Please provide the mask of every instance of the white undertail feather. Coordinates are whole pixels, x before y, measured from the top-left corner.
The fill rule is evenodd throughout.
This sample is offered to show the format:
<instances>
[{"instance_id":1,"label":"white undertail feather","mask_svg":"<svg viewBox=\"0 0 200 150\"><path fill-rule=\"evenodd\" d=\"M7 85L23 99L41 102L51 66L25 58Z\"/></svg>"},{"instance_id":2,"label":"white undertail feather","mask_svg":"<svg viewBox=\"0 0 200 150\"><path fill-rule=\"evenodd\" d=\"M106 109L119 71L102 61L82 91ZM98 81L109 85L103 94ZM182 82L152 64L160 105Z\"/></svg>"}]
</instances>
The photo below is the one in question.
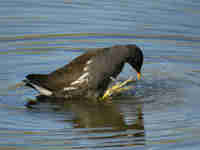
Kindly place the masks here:
<instances>
[{"instance_id":1,"label":"white undertail feather","mask_svg":"<svg viewBox=\"0 0 200 150\"><path fill-rule=\"evenodd\" d=\"M30 84L38 91L39 91L41 95L51 96L52 94L52 92L42 87L32 83L28 83Z\"/></svg>"}]
</instances>

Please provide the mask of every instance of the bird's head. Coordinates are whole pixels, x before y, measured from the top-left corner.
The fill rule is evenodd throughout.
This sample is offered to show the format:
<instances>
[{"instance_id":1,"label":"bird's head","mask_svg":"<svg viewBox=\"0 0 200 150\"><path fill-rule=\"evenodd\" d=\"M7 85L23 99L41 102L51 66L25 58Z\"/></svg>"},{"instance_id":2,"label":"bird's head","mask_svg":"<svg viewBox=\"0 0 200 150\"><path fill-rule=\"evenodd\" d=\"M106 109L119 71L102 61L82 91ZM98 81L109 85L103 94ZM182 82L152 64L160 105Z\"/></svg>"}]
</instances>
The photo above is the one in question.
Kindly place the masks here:
<instances>
[{"instance_id":1,"label":"bird's head","mask_svg":"<svg viewBox=\"0 0 200 150\"><path fill-rule=\"evenodd\" d=\"M143 53L141 49L135 45L127 45L128 51L129 49L129 54L127 58L126 57L126 62L128 63L136 70L137 74L137 79L140 80L141 76L141 70L143 63L143 58L144 60L143 55Z\"/></svg>"}]
</instances>

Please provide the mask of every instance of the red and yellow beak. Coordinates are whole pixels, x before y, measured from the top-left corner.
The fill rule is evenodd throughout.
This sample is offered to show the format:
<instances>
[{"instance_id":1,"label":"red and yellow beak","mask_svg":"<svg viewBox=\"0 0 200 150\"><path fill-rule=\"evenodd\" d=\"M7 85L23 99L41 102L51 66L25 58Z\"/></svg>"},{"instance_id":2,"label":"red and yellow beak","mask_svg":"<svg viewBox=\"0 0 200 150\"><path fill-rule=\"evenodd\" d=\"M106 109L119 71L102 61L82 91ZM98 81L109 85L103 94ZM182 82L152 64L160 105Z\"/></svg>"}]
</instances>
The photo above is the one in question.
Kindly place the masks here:
<instances>
[{"instance_id":1,"label":"red and yellow beak","mask_svg":"<svg viewBox=\"0 0 200 150\"><path fill-rule=\"evenodd\" d=\"M141 78L141 73L139 72L137 72L137 80L140 80Z\"/></svg>"}]
</instances>

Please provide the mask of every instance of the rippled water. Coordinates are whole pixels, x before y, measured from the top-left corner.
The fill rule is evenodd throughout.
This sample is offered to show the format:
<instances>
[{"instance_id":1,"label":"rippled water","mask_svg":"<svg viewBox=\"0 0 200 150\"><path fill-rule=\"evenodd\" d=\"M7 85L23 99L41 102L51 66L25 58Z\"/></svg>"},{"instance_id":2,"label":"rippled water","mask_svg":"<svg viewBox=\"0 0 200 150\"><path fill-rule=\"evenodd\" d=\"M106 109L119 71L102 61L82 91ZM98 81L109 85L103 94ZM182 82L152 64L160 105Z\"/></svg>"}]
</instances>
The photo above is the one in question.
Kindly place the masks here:
<instances>
[{"instance_id":1,"label":"rippled water","mask_svg":"<svg viewBox=\"0 0 200 150\"><path fill-rule=\"evenodd\" d=\"M145 1L127 0L123 1L105 0L98 1L86 0L32 0L28 1L22 0L1 0L0 5L0 116L0 149L6 150L15 149L49 149L112 149L119 150L146 149L155 150L160 149L165 150L174 149L178 150L199 149L200 129L200 119L199 114L200 62L200 19L200 2L196 0L155 0ZM82 101L67 102L64 106L45 104L36 109L29 109L24 106L29 98L33 98L36 93L30 89L18 85L28 73L47 73L67 63L84 52L88 48L105 47L117 44L134 43L143 49L145 57L145 63L143 69L143 80L137 83L135 96L129 97L118 97L111 103L97 103ZM134 74L127 65L120 76L126 78Z\"/></svg>"}]
</instances>

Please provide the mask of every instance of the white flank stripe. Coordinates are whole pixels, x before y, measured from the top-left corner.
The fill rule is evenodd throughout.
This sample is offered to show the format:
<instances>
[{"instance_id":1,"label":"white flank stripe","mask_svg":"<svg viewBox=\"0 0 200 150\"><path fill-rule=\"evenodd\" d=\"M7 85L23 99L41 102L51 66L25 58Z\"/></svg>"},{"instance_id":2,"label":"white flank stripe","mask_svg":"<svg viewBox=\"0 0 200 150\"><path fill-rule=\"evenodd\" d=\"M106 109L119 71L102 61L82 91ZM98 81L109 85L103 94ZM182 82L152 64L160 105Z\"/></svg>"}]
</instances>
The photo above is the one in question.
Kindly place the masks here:
<instances>
[{"instance_id":1,"label":"white flank stripe","mask_svg":"<svg viewBox=\"0 0 200 150\"><path fill-rule=\"evenodd\" d=\"M52 95L52 92L44 88L39 86L32 83L30 83L31 85L43 95L49 96Z\"/></svg>"},{"instance_id":2,"label":"white flank stripe","mask_svg":"<svg viewBox=\"0 0 200 150\"><path fill-rule=\"evenodd\" d=\"M73 87L67 87L63 89L65 90L63 91L74 90L78 88Z\"/></svg>"},{"instance_id":3,"label":"white flank stripe","mask_svg":"<svg viewBox=\"0 0 200 150\"><path fill-rule=\"evenodd\" d=\"M85 67L84 67L83 71L88 71L89 67L87 66Z\"/></svg>"},{"instance_id":4,"label":"white flank stripe","mask_svg":"<svg viewBox=\"0 0 200 150\"><path fill-rule=\"evenodd\" d=\"M86 65L87 64L88 65L92 63L94 61L91 60L87 61Z\"/></svg>"},{"instance_id":5,"label":"white flank stripe","mask_svg":"<svg viewBox=\"0 0 200 150\"><path fill-rule=\"evenodd\" d=\"M84 73L82 76L80 76L78 80L82 80L86 77L89 76L89 72Z\"/></svg>"},{"instance_id":6,"label":"white flank stripe","mask_svg":"<svg viewBox=\"0 0 200 150\"><path fill-rule=\"evenodd\" d=\"M85 73L81 76L78 78L79 79L71 83L71 85L80 84L86 81L88 82L88 78L87 77L89 76L89 72L87 72Z\"/></svg>"},{"instance_id":7,"label":"white flank stripe","mask_svg":"<svg viewBox=\"0 0 200 150\"><path fill-rule=\"evenodd\" d=\"M81 82L78 80L73 82L69 85L73 85L78 84Z\"/></svg>"}]
</instances>

